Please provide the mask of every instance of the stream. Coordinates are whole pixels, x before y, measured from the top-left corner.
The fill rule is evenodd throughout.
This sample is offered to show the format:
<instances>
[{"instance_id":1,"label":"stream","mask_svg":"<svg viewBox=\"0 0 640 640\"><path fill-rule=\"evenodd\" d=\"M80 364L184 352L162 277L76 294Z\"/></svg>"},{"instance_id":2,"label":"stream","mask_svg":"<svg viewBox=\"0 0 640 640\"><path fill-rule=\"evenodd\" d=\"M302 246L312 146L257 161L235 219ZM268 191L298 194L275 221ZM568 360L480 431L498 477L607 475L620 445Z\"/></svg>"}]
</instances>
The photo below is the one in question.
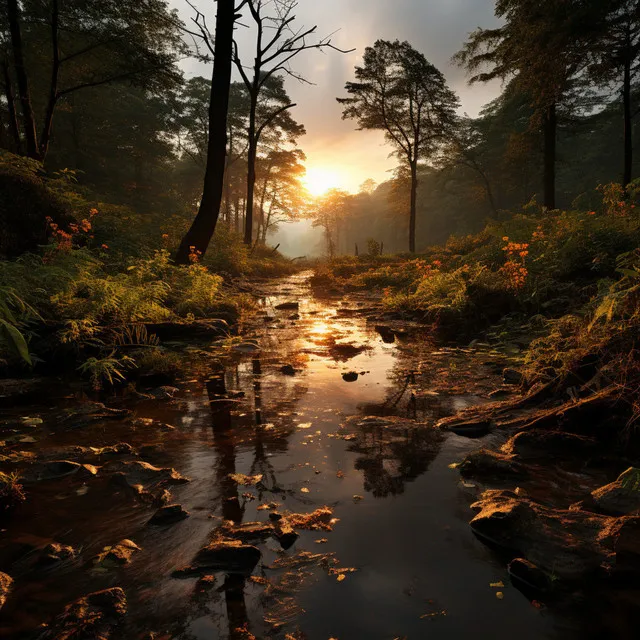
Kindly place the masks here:
<instances>
[{"instance_id":1,"label":"stream","mask_svg":"<svg viewBox=\"0 0 640 640\"><path fill-rule=\"evenodd\" d=\"M637 607L619 598L614 588L596 595L582 594L568 606L534 602L510 583L504 557L478 540L467 525L473 514L469 507L481 488L463 480L452 466L468 452L500 439L498 434L475 440L429 430L393 430L391 438L383 429L347 420L353 416L397 416L429 423L487 399L489 392L501 386L501 366L508 362L506 354L436 345L415 327L390 339L367 322L368 298L317 297L310 288L308 272L289 277L259 284L261 312L248 326L244 340L222 354L207 345L191 345L193 363L178 382L174 399L105 398L106 405L132 409L133 416L95 421L79 429L67 429L58 412L75 407L85 399L77 389L54 380L33 404L0 410L4 438L21 417L37 418L10 449L31 452L44 459L74 459L74 447L104 447L125 442L141 453L141 459L161 467L172 467L192 481L170 487L172 496L191 516L170 526L147 525L156 508L113 485L99 458L95 477L76 475L27 484L27 500L0 530L0 569L14 577L15 587L0 615L0 637L10 640L38 637L38 630L69 603L90 592L121 586L128 598L128 614L110 636L118 640L203 640L254 637L237 631L245 626L256 637L357 640L489 638L493 639L626 638ZM197 577L177 579L170 574L189 563L224 519L244 523L268 520L267 506L303 514L327 505L337 520L330 531L300 531L297 541L285 551L272 539L258 544L263 557L250 578L217 572L211 589L196 589ZM74 547L77 556L52 567L34 566L22 557L52 541ZM92 566L91 558L124 538L141 547L128 564L111 568ZM263 476L257 484L240 486L229 475ZM299 310L275 308L287 302L299 302ZM562 494L562 487L551 476L548 486ZM585 489L598 486L598 479L583 479Z\"/></svg>"}]
</instances>

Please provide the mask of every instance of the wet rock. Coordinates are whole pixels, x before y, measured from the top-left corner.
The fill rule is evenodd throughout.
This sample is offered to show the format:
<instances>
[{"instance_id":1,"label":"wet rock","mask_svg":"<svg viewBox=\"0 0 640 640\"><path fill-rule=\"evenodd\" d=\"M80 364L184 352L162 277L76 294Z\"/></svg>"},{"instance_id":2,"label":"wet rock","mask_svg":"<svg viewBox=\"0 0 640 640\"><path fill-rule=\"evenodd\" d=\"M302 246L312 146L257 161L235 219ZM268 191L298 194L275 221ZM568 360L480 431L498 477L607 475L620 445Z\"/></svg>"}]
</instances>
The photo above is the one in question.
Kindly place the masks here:
<instances>
[{"instance_id":1,"label":"wet rock","mask_svg":"<svg viewBox=\"0 0 640 640\"><path fill-rule=\"evenodd\" d=\"M588 499L584 503L585 508L595 508L598 512L611 515L635 515L640 514L640 469L631 467L619 476L617 480L593 491Z\"/></svg>"},{"instance_id":2,"label":"wet rock","mask_svg":"<svg viewBox=\"0 0 640 640\"><path fill-rule=\"evenodd\" d=\"M523 374L519 371L515 369L509 368L505 368L503 372L503 380L504 384L515 385L519 385L523 383L524 379Z\"/></svg>"},{"instance_id":3,"label":"wet rock","mask_svg":"<svg viewBox=\"0 0 640 640\"><path fill-rule=\"evenodd\" d=\"M122 419L131 413L129 410L108 408L103 403L93 402L86 402L81 405L65 412L61 423L68 428L72 429L84 427L99 421L110 419Z\"/></svg>"},{"instance_id":4,"label":"wet rock","mask_svg":"<svg viewBox=\"0 0 640 640\"><path fill-rule=\"evenodd\" d=\"M288 302L282 303L276 306L275 307L276 310L292 310L296 311L299 310L299 304L300 303L291 301L292 302Z\"/></svg>"},{"instance_id":5,"label":"wet rock","mask_svg":"<svg viewBox=\"0 0 640 640\"><path fill-rule=\"evenodd\" d=\"M331 358L337 361L345 362L370 349L367 345L363 346L345 343L343 344L335 344L330 347L328 351Z\"/></svg>"},{"instance_id":6,"label":"wet rock","mask_svg":"<svg viewBox=\"0 0 640 640\"><path fill-rule=\"evenodd\" d=\"M5 603L11 591L13 583L13 579L6 573L0 572L0 611Z\"/></svg>"},{"instance_id":7,"label":"wet rock","mask_svg":"<svg viewBox=\"0 0 640 640\"><path fill-rule=\"evenodd\" d=\"M594 452L598 445L594 439L561 431L555 431L533 429L520 432L511 438L501 449L504 453L518 456L523 459L532 459L549 456L560 457L569 457L587 455Z\"/></svg>"},{"instance_id":8,"label":"wet rock","mask_svg":"<svg viewBox=\"0 0 640 640\"><path fill-rule=\"evenodd\" d=\"M518 462L515 456L483 448L468 454L459 467L460 473L466 477L484 477L499 478L504 476L521 478L528 476L528 471L522 464Z\"/></svg>"},{"instance_id":9,"label":"wet rock","mask_svg":"<svg viewBox=\"0 0 640 640\"><path fill-rule=\"evenodd\" d=\"M153 525L167 525L176 523L189 517L190 515L188 511L184 510L180 504L173 504L171 505L166 505L158 509L149 521L148 524Z\"/></svg>"},{"instance_id":10,"label":"wet rock","mask_svg":"<svg viewBox=\"0 0 640 640\"><path fill-rule=\"evenodd\" d=\"M396 338L395 333L392 328L386 325L375 325L375 331L380 335L382 339L385 344L393 344Z\"/></svg>"},{"instance_id":11,"label":"wet rock","mask_svg":"<svg viewBox=\"0 0 640 640\"><path fill-rule=\"evenodd\" d=\"M349 372L342 374L342 377L345 382L354 382L358 380L359 376L360 375L356 372Z\"/></svg>"},{"instance_id":12,"label":"wet rock","mask_svg":"<svg viewBox=\"0 0 640 640\"><path fill-rule=\"evenodd\" d=\"M55 480L74 475L80 478L89 478L98 475L98 468L89 464L82 464L67 460L55 460L35 466L24 473L23 482L30 483Z\"/></svg>"},{"instance_id":13,"label":"wet rock","mask_svg":"<svg viewBox=\"0 0 640 640\"><path fill-rule=\"evenodd\" d=\"M130 444L123 442L114 445L100 448L91 448L90 451L98 456L110 457L121 456L130 456L134 457L137 456L137 452Z\"/></svg>"},{"instance_id":14,"label":"wet rock","mask_svg":"<svg viewBox=\"0 0 640 640\"><path fill-rule=\"evenodd\" d=\"M127 601L124 591L117 587L92 593L79 599L66 607L61 615L54 619L47 630L39 636L38 640L108 640L111 636L112 628L119 623L127 611Z\"/></svg>"},{"instance_id":15,"label":"wet rock","mask_svg":"<svg viewBox=\"0 0 640 640\"><path fill-rule=\"evenodd\" d=\"M145 501L161 504L166 504L167 494L163 486L181 484L189 482L189 479L181 475L174 468L161 468L142 461L115 461L103 467L108 471L113 472L112 481L131 490L135 496Z\"/></svg>"},{"instance_id":16,"label":"wet rock","mask_svg":"<svg viewBox=\"0 0 640 640\"><path fill-rule=\"evenodd\" d=\"M283 549L289 549L296 541L299 536L288 519L286 518L282 518L276 521L274 529L275 535Z\"/></svg>"},{"instance_id":17,"label":"wet rock","mask_svg":"<svg viewBox=\"0 0 640 640\"><path fill-rule=\"evenodd\" d=\"M230 538L244 542L252 542L263 541L274 535L274 527L271 523L265 522L250 522L237 525L230 523L224 525L221 531L225 538Z\"/></svg>"},{"instance_id":18,"label":"wet rock","mask_svg":"<svg viewBox=\"0 0 640 640\"><path fill-rule=\"evenodd\" d=\"M469 522L473 531L480 537L493 544L518 553L544 571L547 575L566 580L580 580L589 575L613 571L616 566L616 546L622 531L630 525L634 525L638 518L615 518L577 511L552 509L519 497L509 491L492 490L484 493L479 501L471 506L479 513ZM636 539L635 548L640 548L640 541Z\"/></svg>"},{"instance_id":19,"label":"wet rock","mask_svg":"<svg viewBox=\"0 0 640 640\"><path fill-rule=\"evenodd\" d=\"M154 398L160 400L168 400L173 399L176 394L178 393L179 389L175 387L166 385L155 388L149 391L148 394Z\"/></svg>"},{"instance_id":20,"label":"wet rock","mask_svg":"<svg viewBox=\"0 0 640 640\"><path fill-rule=\"evenodd\" d=\"M92 561L95 566L106 568L113 568L129 564L134 553L142 549L132 541L125 539L115 545L104 547L101 553L96 556Z\"/></svg>"},{"instance_id":21,"label":"wet rock","mask_svg":"<svg viewBox=\"0 0 640 640\"><path fill-rule=\"evenodd\" d=\"M43 565L54 565L65 561L72 560L76 557L76 552L73 547L54 542L47 545L42 551L38 559L37 563Z\"/></svg>"},{"instance_id":22,"label":"wet rock","mask_svg":"<svg viewBox=\"0 0 640 640\"><path fill-rule=\"evenodd\" d=\"M212 571L224 571L230 573L238 573L247 575L251 573L260 559L261 553L257 547L246 544L239 540L215 540L196 554L191 566L175 571L173 577L184 577Z\"/></svg>"},{"instance_id":23,"label":"wet rock","mask_svg":"<svg viewBox=\"0 0 640 640\"><path fill-rule=\"evenodd\" d=\"M239 353L254 353L260 351L260 346L255 342L251 342L247 341L233 346L232 350Z\"/></svg>"},{"instance_id":24,"label":"wet rock","mask_svg":"<svg viewBox=\"0 0 640 640\"><path fill-rule=\"evenodd\" d=\"M491 420L483 418L477 419L466 419L453 416L440 420L436 425L437 428L451 432L464 437L475 438L479 438L488 434L491 429Z\"/></svg>"},{"instance_id":25,"label":"wet rock","mask_svg":"<svg viewBox=\"0 0 640 640\"><path fill-rule=\"evenodd\" d=\"M530 588L540 592L544 592L548 590L550 586L550 579L541 569L531 562L524 558L517 558L508 563L508 572L514 582L521 583Z\"/></svg>"},{"instance_id":26,"label":"wet rock","mask_svg":"<svg viewBox=\"0 0 640 640\"><path fill-rule=\"evenodd\" d=\"M280 371L283 375L289 376L293 376L297 373L295 369L292 365L289 364L281 366Z\"/></svg>"},{"instance_id":27,"label":"wet rock","mask_svg":"<svg viewBox=\"0 0 640 640\"><path fill-rule=\"evenodd\" d=\"M215 587L216 581L216 577L213 575L207 575L200 577L196 583L195 587L196 591L200 591L200 592L209 590Z\"/></svg>"}]
</instances>

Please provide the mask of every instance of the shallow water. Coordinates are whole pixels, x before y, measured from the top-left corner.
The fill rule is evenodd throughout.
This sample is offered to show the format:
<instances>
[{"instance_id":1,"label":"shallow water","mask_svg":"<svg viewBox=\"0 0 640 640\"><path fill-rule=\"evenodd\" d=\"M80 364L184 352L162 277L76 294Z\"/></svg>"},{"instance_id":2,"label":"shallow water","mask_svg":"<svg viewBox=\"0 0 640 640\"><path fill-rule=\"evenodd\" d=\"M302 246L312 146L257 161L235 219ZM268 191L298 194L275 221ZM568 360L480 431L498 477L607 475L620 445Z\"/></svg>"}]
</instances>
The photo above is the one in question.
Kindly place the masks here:
<instances>
[{"instance_id":1,"label":"shallow water","mask_svg":"<svg viewBox=\"0 0 640 640\"><path fill-rule=\"evenodd\" d=\"M148 637L182 640L240 637L234 630L246 624L255 636L281 638L300 631L308 639L480 638L509 639L632 637L637 593L629 590L583 595L579 604L536 606L508 581L505 560L474 537L468 524L477 487L463 482L450 465L484 443L452 435L442 437L427 429L386 441L377 434L341 428L348 416L399 415L429 422L481 401L499 382L490 354L442 348L418 337L386 344L362 315L349 312L369 302L313 297L306 273L273 284L264 284L264 314L249 329L261 350L222 356L198 352L174 402L149 400L133 403L135 417L152 418L174 426L174 430L110 420L69 432L55 417L55 410L79 402L73 390L53 384L43 405L3 412L3 420L17 415L42 416L45 425L29 432L37 442L12 447L54 456L57 449L74 445L104 446L126 441L135 447L158 443L163 453L149 462L174 467L192 482L172 488L173 500L191 512L191 518L169 527L151 527L146 524L155 509L119 491L100 474L89 480L70 478L29 485L29 499L0 534L0 566L16 579L16 588L0 616L0 638L26 638L77 596L116 585L126 591L130 613L112 637L123 640ZM283 552L275 541L260 545L263 556L253 575L268 579L270 586L236 576L217 575L216 588L205 593L194 592L196 579L173 579L170 572L189 563L223 518L246 522L267 519L259 504L278 502L281 510L306 513L328 504L340 520L331 533L303 531L294 546ZM82 549L78 560L48 573L11 563L24 545L37 539L58 541ZM127 567L96 573L89 562L102 548L128 537L143 548ZM227 479L229 473L262 474L262 486L241 488ZM276 304L294 300L300 303L299 319L291 318L295 311L275 311ZM222 375L226 391L245 393L234 401L218 401ZM340 582L330 570L332 557L336 566L351 569ZM348 344L366 348L352 358L339 345ZM297 368L296 376L285 376L279 369L287 363ZM342 380L346 372L362 373L354 383ZM593 479L577 478L585 490L597 484ZM547 488L562 485L562 478L550 476ZM310 558L305 552L334 555Z\"/></svg>"}]
</instances>

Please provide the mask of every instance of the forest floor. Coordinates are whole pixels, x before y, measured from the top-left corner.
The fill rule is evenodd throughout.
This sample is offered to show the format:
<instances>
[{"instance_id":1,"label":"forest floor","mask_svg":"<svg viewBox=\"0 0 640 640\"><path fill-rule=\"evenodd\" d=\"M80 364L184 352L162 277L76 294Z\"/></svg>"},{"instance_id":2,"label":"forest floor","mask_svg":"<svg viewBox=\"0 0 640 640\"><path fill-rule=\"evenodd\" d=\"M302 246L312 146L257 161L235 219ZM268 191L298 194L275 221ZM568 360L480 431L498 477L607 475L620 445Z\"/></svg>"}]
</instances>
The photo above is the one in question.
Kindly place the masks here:
<instances>
[{"instance_id":1,"label":"forest floor","mask_svg":"<svg viewBox=\"0 0 640 640\"><path fill-rule=\"evenodd\" d=\"M47 378L0 386L1 471L14 483L15 507L4 512L0 543L0 635L7 640L68 637L155 640L282 638L465 638L632 638L640 612L638 518L622 515L639 509L635 477L617 477L633 464L601 441L609 399L595 393L589 400L560 398L540 384L523 393L518 373L524 355L517 343L479 336L465 345L442 341L419 322L403 320L370 294L313 289L306 273L251 284L259 307L239 337L174 343L184 363L171 386L151 377L112 395L91 395L79 384Z\"/></svg>"}]
</instances>

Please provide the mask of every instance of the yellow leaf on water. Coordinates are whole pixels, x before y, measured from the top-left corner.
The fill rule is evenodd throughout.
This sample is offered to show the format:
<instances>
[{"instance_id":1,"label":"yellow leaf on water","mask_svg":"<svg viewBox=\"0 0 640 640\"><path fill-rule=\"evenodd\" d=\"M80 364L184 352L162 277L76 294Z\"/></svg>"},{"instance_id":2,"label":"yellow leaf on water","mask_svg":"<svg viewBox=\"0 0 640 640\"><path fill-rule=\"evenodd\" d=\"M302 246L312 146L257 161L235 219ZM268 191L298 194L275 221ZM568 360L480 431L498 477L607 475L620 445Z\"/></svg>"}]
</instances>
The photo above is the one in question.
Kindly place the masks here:
<instances>
[{"instance_id":1,"label":"yellow leaf on water","mask_svg":"<svg viewBox=\"0 0 640 640\"><path fill-rule=\"evenodd\" d=\"M497 592L496 593L496 597L501 600L504 598L504 593L500 591L499 591Z\"/></svg>"},{"instance_id":2,"label":"yellow leaf on water","mask_svg":"<svg viewBox=\"0 0 640 640\"><path fill-rule=\"evenodd\" d=\"M490 587L495 588L504 588L504 584L502 581L498 581L500 582L490 583Z\"/></svg>"},{"instance_id":3,"label":"yellow leaf on water","mask_svg":"<svg viewBox=\"0 0 640 640\"><path fill-rule=\"evenodd\" d=\"M344 575L346 574L339 574L337 577L337 581L340 582L344 580L346 576Z\"/></svg>"},{"instance_id":4,"label":"yellow leaf on water","mask_svg":"<svg viewBox=\"0 0 640 640\"><path fill-rule=\"evenodd\" d=\"M305 493L309 493L311 491L306 487L302 487L301 490L301 492Z\"/></svg>"}]
</instances>

